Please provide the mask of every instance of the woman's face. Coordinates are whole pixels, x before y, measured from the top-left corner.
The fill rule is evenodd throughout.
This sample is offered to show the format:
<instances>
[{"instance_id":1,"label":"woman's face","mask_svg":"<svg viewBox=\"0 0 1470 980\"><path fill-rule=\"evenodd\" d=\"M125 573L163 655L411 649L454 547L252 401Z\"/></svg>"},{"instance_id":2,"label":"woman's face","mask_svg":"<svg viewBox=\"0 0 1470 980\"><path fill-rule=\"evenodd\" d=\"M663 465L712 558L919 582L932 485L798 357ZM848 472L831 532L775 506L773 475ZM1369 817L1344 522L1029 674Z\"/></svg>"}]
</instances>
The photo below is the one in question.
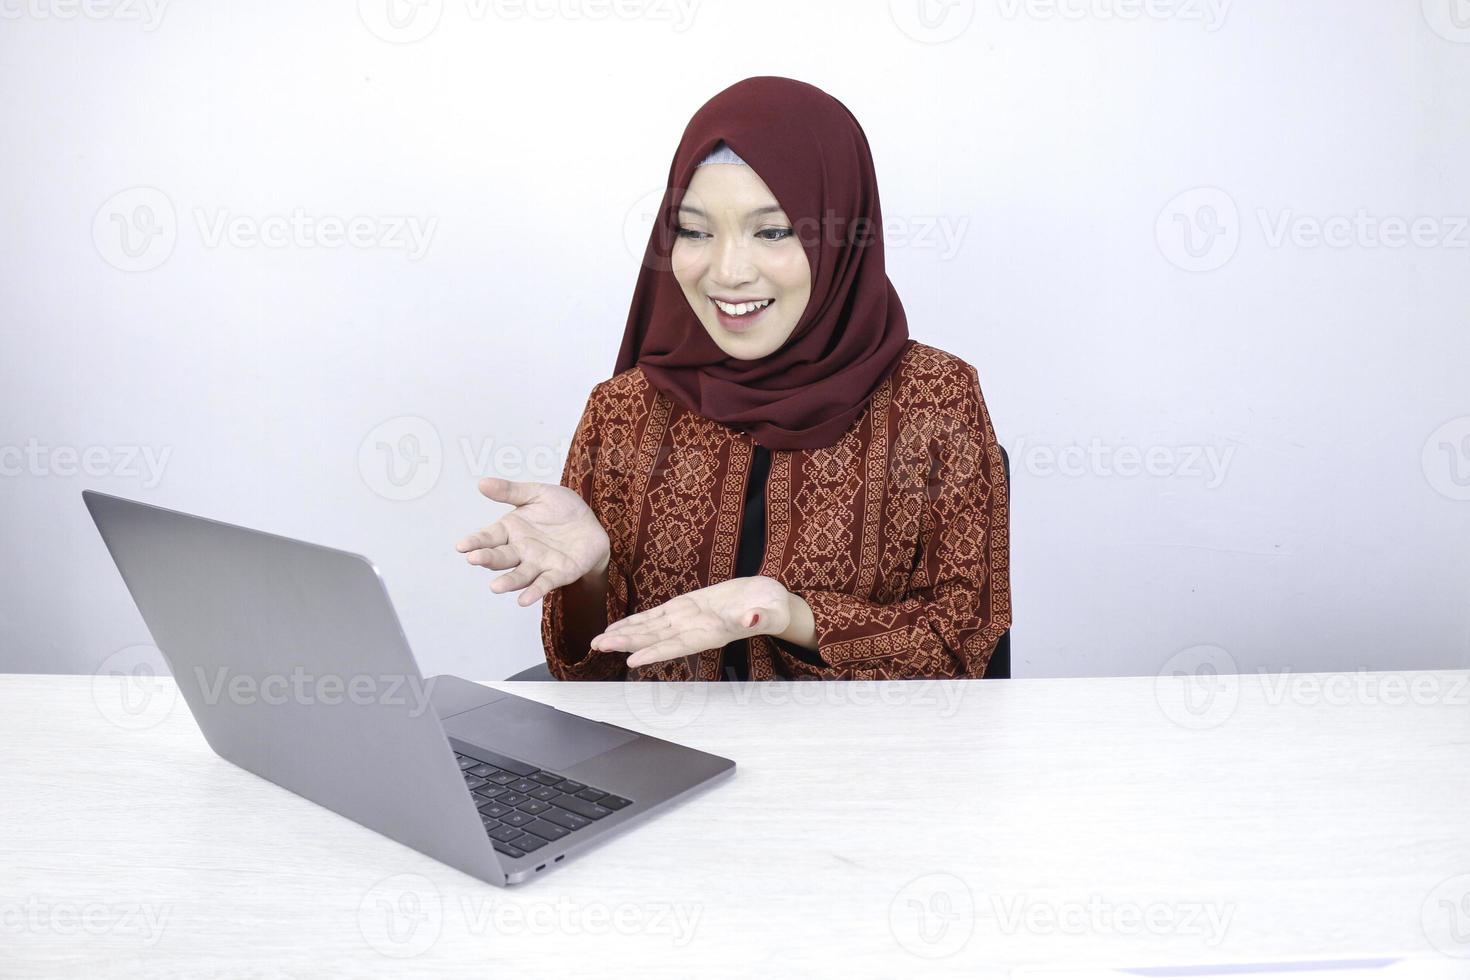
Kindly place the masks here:
<instances>
[{"instance_id":1,"label":"woman's face","mask_svg":"<svg viewBox=\"0 0 1470 980\"><path fill-rule=\"evenodd\" d=\"M717 345L730 357L752 361L778 350L792 334L811 296L811 274L805 251L770 189L749 166L725 163L698 167L682 200L678 215L678 230L671 256L672 270L694 312ZM764 303L764 307L744 312L744 303ZM716 300L729 303L722 309Z\"/></svg>"}]
</instances>

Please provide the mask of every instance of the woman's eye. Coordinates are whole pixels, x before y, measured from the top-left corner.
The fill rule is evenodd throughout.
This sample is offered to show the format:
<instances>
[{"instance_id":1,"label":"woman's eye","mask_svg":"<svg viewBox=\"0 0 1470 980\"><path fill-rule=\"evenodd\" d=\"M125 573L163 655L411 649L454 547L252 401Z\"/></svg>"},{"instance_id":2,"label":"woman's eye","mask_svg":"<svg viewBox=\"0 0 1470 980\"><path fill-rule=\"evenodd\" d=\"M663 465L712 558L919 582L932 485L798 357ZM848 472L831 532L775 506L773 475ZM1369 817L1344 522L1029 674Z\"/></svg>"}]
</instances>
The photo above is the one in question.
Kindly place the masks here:
<instances>
[{"instance_id":1,"label":"woman's eye","mask_svg":"<svg viewBox=\"0 0 1470 980\"><path fill-rule=\"evenodd\" d=\"M755 236L766 242L777 242L790 237L793 233L792 228L773 228L771 229L761 229ZM700 240L711 237L708 233L692 229L679 225L676 229L676 236L691 240Z\"/></svg>"}]
</instances>

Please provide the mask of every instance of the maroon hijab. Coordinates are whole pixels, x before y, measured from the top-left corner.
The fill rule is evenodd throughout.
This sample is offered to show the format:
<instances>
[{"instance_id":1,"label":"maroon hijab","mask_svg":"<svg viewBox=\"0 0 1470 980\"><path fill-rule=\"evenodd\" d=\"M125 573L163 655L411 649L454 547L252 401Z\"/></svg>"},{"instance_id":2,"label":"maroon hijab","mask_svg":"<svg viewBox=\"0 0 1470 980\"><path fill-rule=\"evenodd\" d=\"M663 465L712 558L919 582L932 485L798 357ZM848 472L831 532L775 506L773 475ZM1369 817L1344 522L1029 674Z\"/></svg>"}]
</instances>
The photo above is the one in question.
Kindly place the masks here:
<instances>
[{"instance_id":1,"label":"maroon hijab","mask_svg":"<svg viewBox=\"0 0 1470 980\"><path fill-rule=\"evenodd\" d=\"M885 270L881 214L875 172L867 139L857 120L841 102L812 85L784 77L759 75L736 83L710 99L689 122L671 166L667 186L642 263L614 374L638 365L654 386L693 413L750 433L755 442L770 449L812 449L833 446L862 411L873 392L893 372L909 342L904 310ZM813 278L810 301L785 345L760 360L743 360L727 356L707 333L671 271L670 258L677 222L677 209L699 163L722 139L771 189L804 247Z\"/></svg>"}]
</instances>

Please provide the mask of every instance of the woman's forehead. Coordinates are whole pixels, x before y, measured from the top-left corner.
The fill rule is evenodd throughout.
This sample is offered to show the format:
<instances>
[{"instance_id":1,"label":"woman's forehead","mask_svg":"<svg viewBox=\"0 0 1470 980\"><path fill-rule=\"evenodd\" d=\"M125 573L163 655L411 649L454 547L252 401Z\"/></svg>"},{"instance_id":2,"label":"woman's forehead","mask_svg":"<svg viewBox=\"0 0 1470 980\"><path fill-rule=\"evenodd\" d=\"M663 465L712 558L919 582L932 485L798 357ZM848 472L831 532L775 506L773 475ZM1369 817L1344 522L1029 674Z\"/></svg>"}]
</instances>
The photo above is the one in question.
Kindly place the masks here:
<instances>
[{"instance_id":1,"label":"woman's forehead","mask_svg":"<svg viewBox=\"0 0 1470 980\"><path fill-rule=\"evenodd\" d=\"M707 217L712 214L742 218L755 217L783 211L782 207L769 188L750 167L736 164L711 164L697 170L679 204L680 211Z\"/></svg>"}]
</instances>

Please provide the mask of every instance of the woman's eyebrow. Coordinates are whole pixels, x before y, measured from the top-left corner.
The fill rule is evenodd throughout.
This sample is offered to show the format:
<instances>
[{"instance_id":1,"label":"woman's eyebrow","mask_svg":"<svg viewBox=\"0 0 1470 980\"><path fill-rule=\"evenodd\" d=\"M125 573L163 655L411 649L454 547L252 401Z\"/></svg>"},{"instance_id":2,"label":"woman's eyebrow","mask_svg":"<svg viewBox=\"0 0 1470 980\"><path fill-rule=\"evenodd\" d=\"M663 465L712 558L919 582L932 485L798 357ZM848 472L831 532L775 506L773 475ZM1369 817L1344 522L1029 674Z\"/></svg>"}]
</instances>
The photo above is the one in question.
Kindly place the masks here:
<instances>
[{"instance_id":1,"label":"woman's eyebrow","mask_svg":"<svg viewBox=\"0 0 1470 980\"><path fill-rule=\"evenodd\" d=\"M771 205L753 209L747 214L750 216L771 213L778 213L784 210L778 205ZM680 211L688 211L702 217L706 216L704 211L697 207L691 205L681 204L678 209Z\"/></svg>"}]
</instances>

